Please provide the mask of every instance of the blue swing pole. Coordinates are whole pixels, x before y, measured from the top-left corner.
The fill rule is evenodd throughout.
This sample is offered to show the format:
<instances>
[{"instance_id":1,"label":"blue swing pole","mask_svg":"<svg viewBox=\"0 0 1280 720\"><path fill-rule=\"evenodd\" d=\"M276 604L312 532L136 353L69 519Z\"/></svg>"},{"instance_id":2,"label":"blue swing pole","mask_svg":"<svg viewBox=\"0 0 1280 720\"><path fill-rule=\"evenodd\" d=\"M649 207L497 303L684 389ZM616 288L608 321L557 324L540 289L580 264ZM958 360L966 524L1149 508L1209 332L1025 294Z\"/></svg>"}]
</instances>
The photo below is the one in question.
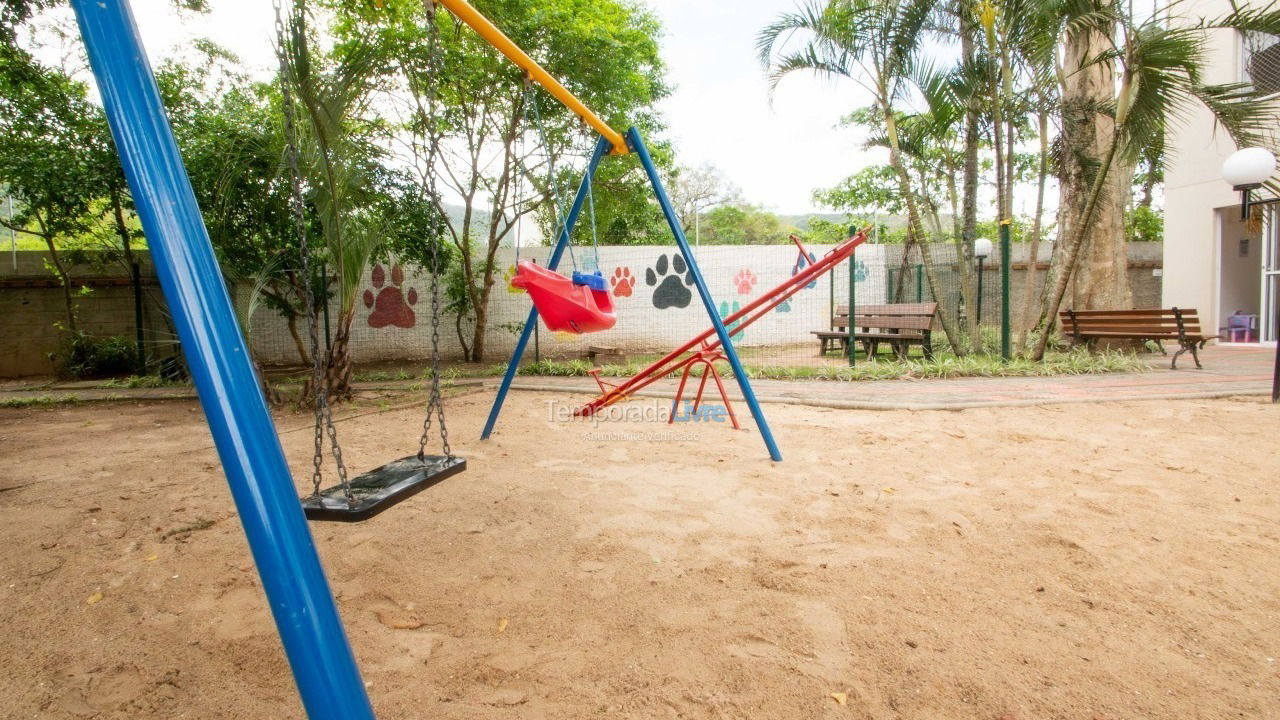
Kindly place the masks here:
<instances>
[{"instance_id":1,"label":"blue swing pole","mask_svg":"<svg viewBox=\"0 0 1280 720\"><path fill-rule=\"evenodd\" d=\"M573 203L562 227L547 264L548 269L555 270L570 242L571 235L589 193L594 174L603 156L611 151L614 146L602 135L597 142L592 156L585 171ZM530 338L537 326L538 314L536 307L531 307L528 316L514 350L482 432L481 440L488 439L492 433Z\"/></svg>"},{"instance_id":2,"label":"blue swing pole","mask_svg":"<svg viewBox=\"0 0 1280 720\"><path fill-rule=\"evenodd\" d=\"M656 197L693 278L700 297L711 320L721 345L721 349L728 359L745 400L748 405L772 460L781 462L782 456L729 335L691 250L671 202L663 186L656 168L637 128L632 126L625 135L631 148L638 156L653 187Z\"/></svg>"},{"instance_id":3,"label":"blue swing pole","mask_svg":"<svg viewBox=\"0 0 1280 720\"><path fill-rule=\"evenodd\" d=\"M152 253L152 257L274 618L307 715L314 719L372 719L374 714L294 488L292 478L167 118L127 0L72 0L112 134Z\"/></svg>"}]
</instances>

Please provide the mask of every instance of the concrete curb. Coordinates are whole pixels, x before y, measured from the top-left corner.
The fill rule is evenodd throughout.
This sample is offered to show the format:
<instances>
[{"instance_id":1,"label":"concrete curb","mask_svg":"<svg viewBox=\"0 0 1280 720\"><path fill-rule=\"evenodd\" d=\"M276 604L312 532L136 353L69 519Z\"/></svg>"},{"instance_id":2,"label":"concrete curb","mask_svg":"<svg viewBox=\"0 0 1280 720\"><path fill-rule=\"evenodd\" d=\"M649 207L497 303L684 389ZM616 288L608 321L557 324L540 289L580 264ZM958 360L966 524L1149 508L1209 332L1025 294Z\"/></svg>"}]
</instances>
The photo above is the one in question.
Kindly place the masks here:
<instances>
[{"instance_id":1,"label":"concrete curb","mask_svg":"<svg viewBox=\"0 0 1280 720\"><path fill-rule=\"evenodd\" d=\"M1001 407L1026 407L1047 405L1110 402L1156 401L1174 399L1219 399L1233 397L1269 396L1270 389L1240 390L1173 393L1154 397L1149 394L1133 394L1099 397L1068 397L944 403L892 402L856 400L825 399L778 395L758 394L757 398L761 403L798 405L835 409L868 410L947 411ZM536 392L581 393L594 391L578 388L545 384L516 382L512 384L512 389ZM674 392L642 390L634 396L671 400L674 396ZM730 399L736 402L743 402L742 396L730 392Z\"/></svg>"}]
</instances>

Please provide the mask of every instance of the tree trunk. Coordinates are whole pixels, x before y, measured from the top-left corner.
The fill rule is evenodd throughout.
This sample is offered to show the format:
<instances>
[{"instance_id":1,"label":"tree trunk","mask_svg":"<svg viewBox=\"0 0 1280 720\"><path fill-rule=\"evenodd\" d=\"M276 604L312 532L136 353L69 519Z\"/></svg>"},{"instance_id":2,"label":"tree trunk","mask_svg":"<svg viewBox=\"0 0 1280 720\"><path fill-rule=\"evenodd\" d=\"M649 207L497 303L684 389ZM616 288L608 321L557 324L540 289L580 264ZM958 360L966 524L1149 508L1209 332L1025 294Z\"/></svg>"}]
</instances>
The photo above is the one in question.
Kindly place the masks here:
<instances>
[{"instance_id":1,"label":"tree trunk","mask_svg":"<svg viewBox=\"0 0 1280 720\"><path fill-rule=\"evenodd\" d=\"M327 360L326 375L330 402L350 401L352 394L353 363L351 355L350 340L355 310L354 305L340 314Z\"/></svg>"},{"instance_id":2,"label":"tree trunk","mask_svg":"<svg viewBox=\"0 0 1280 720\"><path fill-rule=\"evenodd\" d=\"M135 315L135 349L138 366L136 372L146 373L146 357L142 307L143 309L140 266L132 251L131 238L124 215L120 188L113 185L109 193L112 206L116 232L120 239L125 259L130 271Z\"/></svg>"},{"instance_id":3,"label":"tree trunk","mask_svg":"<svg viewBox=\"0 0 1280 720\"><path fill-rule=\"evenodd\" d=\"M284 401L284 397L280 390L271 384L261 364L254 358L253 365L265 398L269 405L274 406L282 405Z\"/></svg>"},{"instance_id":4,"label":"tree trunk","mask_svg":"<svg viewBox=\"0 0 1280 720\"><path fill-rule=\"evenodd\" d=\"M286 317L287 327L303 366L311 366L313 362L300 335L297 325L298 316L291 311Z\"/></svg>"},{"instance_id":5,"label":"tree trunk","mask_svg":"<svg viewBox=\"0 0 1280 720\"><path fill-rule=\"evenodd\" d=\"M962 178L960 264L971 269L975 263L974 250L977 233L977 198L979 182L980 124L978 100L971 97L966 102L964 126L964 149ZM973 24L974 13L968 3L960 3L961 53L966 62L973 62L977 55L973 36L980 30ZM981 342L976 313L972 311L976 302L976 288L973 280L976 273L969 272L965 280L962 289L965 306L971 309L968 315L971 337L975 349L981 352Z\"/></svg>"},{"instance_id":6,"label":"tree trunk","mask_svg":"<svg viewBox=\"0 0 1280 720\"><path fill-rule=\"evenodd\" d=\"M1049 115L1043 111L1038 114L1039 132L1039 166L1037 180L1037 196L1030 241L1021 307L1023 312L1022 327L1017 343L1019 350L1024 349L1036 318L1032 310L1036 284L1043 216L1050 146L1048 134L1049 130Z\"/></svg>"},{"instance_id":7,"label":"tree trunk","mask_svg":"<svg viewBox=\"0 0 1280 720\"><path fill-rule=\"evenodd\" d=\"M1115 157L1118 140L1113 138L1111 145L1103 157L1086 200L1075 234L1065 240L1060 239L1060 244L1066 245L1061 254L1061 269L1054 279L1054 286L1043 312L1041 323L1043 331L1036 343L1032 359L1038 361L1042 359L1046 349L1050 332L1076 265L1088 240L1105 187L1108 183L1108 171Z\"/></svg>"},{"instance_id":8,"label":"tree trunk","mask_svg":"<svg viewBox=\"0 0 1280 720\"><path fill-rule=\"evenodd\" d=\"M920 244L922 263L935 299L940 299L931 256L925 247L923 229L917 200L912 192L910 178L902 161L898 141L896 123L893 113L887 102L882 102L882 109L889 145L889 161L898 178L899 191L903 198L907 208L908 220L908 238L913 238ZM945 335L953 350L959 355L965 354L965 350L956 331L954 319L947 310L945 303L939 302L938 316Z\"/></svg>"},{"instance_id":9,"label":"tree trunk","mask_svg":"<svg viewBox=\"0 0 1280 720\"><path fill-rule=\"evenodd\" d=\"M71 288L71 279L65 266L62 262L53 239L47 235L42 235L50 255L50 262L54 266L55 272L61 282L66 323L65 330L74 333L78 331L75 314L75 305Z\"/></svg>"},{"instance_id":10,"label":"tree trunk","mask_svg":"<svg viewBox=\"0 0 1280 720\"><path fill-rule=\"evenodd\" d=\"M1085 309L1130 309L1134 303L1127 271L1127 239L1125 229L1125 212L1134 170L1134 165L1118 160L1109 171L1091 230L1077 262L1078 304Z\"/></svg>"},{"instance_id":11,"label":"tree trunk","mask_svg":"<svg viewBox=\"0 0 1280 720\"><path fill-rule=\"evenodd\" d=\"M1139 207L1147 208L1151 208L1153 201L1153 192L1158 180L1158 175L1154 165L1149 165L1143 180L1141 191L1141 198L1138 204Z\"/></svg>"},{"instance_id":12,"label":"tree trunk","mask_svg":"<svg viewBox=\"0 0 1280 720\"><path fill-rule=\"evenodd\" d=\"M1115 130L1114 118L1098 110L1113 103L1116 90L1113 62L1094 62L1096 57L1110 49L1109 28L1086 28L1068 33L1065 45L1064 67L1066 72L1062 90L1062 155L1060 170L1059 238L1076 238L1085 222L1085 209L1092 193L1095 173L1109 171L1099 164L1111 146ZM1071 274L1078 263L1080 270L1078 284L1080 305L1089 309L1123 309L1131 306L1132 295L1128 280L1124 225L1124 208L1128 192L1126 172L1110 172L1111 181L1103 184L1090 225L1091 230L1079 254L1069 253L1062 256L1059 273ZM1046 332L1053 327L1054 317L1044 317Z\"/></svg>"},{"instance_id":13,"label":"tree trunk","mask_svg":"<svg viewBox=\"0 0 1280 720\"><path fill-rule=\"evenodd\" d=\"M487 309L488 291L482 293L482 300L474 310L475 323L472 330L471 357L472 362L483 362L485 347L485 330L487 323Z\"/></svg>"}]
</instances>

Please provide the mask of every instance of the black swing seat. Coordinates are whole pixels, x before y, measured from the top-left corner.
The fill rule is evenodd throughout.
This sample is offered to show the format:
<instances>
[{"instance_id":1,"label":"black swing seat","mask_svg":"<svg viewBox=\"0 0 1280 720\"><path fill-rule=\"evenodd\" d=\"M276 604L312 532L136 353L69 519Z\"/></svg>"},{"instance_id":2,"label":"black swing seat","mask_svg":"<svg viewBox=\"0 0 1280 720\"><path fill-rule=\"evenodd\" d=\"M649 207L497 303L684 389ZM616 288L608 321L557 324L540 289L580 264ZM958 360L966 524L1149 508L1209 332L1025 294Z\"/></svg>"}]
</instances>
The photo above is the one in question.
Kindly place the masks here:
<instances>
[{"instance_id":1,"label":"black swing seat","mask_svg":"<svg viewBox=\"0 0 1280 720\"><path fill-rule=\"evenodd\" d=\"M301 499L308 520L323 521L354 522L366 520L455 474L465 471L466 463L464 458L439 455L426 455L421 458L416 454L393 461L359 476L349 482L351 498L349 503L341 486L337 485L324 489L319 494Z\"/></svg>"}]
</instances>

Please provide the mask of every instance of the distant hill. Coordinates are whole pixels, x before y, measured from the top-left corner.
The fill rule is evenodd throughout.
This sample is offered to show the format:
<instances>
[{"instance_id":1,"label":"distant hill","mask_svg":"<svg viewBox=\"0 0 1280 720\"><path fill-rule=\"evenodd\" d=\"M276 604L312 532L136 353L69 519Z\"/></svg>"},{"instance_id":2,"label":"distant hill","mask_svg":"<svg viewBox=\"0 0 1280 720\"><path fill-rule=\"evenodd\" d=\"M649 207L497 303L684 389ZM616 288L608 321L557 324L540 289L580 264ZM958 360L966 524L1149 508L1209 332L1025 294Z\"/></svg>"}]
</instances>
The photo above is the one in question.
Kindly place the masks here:
<instances>
[{"instance_id":1,"label":"distant hill","mask_svg":"<svg viewBox=\"0 0 1280 720\"><path fill-rule=\"evenodd\" d=\"M807 214L781 215L777 216L782 223L794 226L802 230L807 230L812 219L819 219L837 224L849 222L849 216L844 213L812 213ZM890 230L897 230L904 229L908 223L904 215L885 215L879 217L879 222ZM948 222L950 216L943 216L943 222Z\"/></svg>"},{"instance_id":2,"label":"distant hill","mask_svg":"<svg viewBox=\"0 0 1280 720\"><path fill-rule=\"evenodd\" d=\"M808 230L810 221L815 218L835 223L844 223L846 216L842 213L812 213L808 214L803 214L789 215L781 214L777 215L778 219L785 225L793 226L801 230Z\"/></svg>"}]
</instances>

